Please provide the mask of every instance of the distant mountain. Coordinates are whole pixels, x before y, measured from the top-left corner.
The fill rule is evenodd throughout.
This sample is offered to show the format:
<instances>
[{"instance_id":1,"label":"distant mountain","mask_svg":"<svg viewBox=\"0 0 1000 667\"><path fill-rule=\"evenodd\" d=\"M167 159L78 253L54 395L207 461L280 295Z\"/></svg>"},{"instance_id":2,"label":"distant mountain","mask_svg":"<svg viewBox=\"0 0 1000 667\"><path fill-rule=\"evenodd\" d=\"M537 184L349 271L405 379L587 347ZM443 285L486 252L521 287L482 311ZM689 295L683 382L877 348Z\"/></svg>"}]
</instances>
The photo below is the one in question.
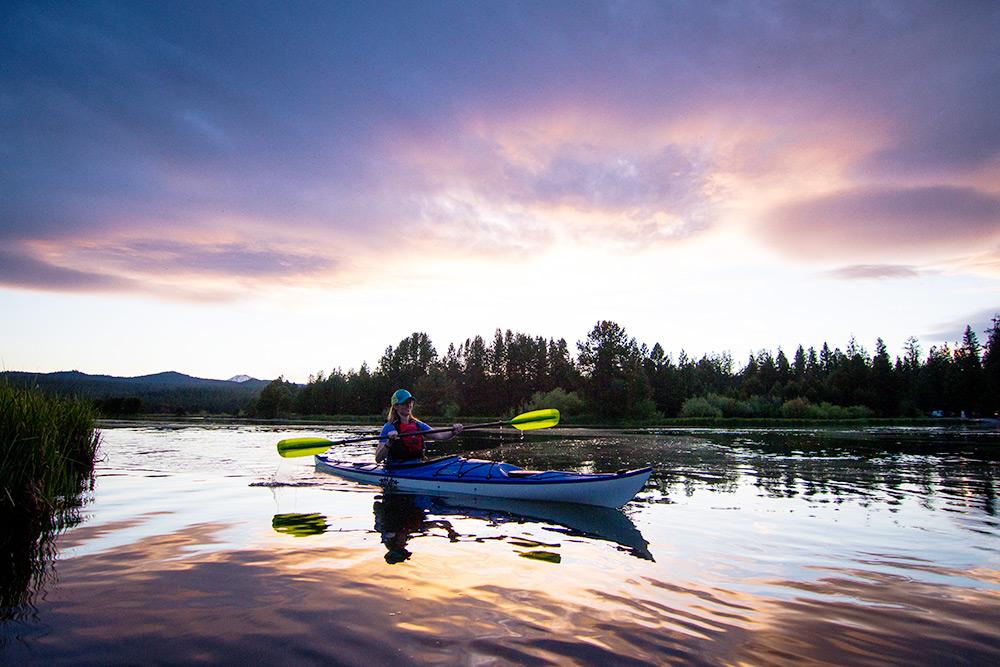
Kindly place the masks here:
<instances>
[{"instance_id":1,"label":"distant mountain","mask_svg":"<svg viewBox=\"0 0 1000 667\"><path fill-rule=\"evenodd\" d=\"M75 395L94 399L99 403L111 403L120 399L140 399L142 412L175 412L179 410L194 412L233 413L245 408L270 381L241 376L244 380L220 380L199 378L172 371L134 377L120 377L104 375L90 375L75 370L50 373L0 372L0 380L21 386L35 386L47 392L65 395Z\"/></svg>"},{"instance_id":2,"label":"distant mountain","mask_svg":"<svg viewBox=\"0 0 1000 667\"><path fill-rule=\"evenodd\" d=\"M255 381L256 379L250 376L246 375L236 375L226 380L229 382L233 382L242 383L250 381Z\"/></svg>"}]
</instances>

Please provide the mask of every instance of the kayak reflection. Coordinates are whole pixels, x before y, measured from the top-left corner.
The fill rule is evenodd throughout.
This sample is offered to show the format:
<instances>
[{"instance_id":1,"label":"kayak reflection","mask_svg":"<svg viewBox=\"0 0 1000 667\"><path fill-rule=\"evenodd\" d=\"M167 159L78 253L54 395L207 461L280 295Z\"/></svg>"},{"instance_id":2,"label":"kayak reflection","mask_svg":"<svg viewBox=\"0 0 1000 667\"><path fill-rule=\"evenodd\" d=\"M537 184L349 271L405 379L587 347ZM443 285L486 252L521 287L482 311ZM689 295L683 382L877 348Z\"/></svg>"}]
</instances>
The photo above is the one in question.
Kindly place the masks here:
<instances>
[{"instance_id":1,"label":"kayak reflection","mask_svg":"<svg viewBox=\"0 0 1000 667\"><path fill-rule=\"evenodd\" d=\"M503 499L474 496L427 496L394 492L383 494L374 501L375 530L380 533L387 552L384 559L391 564L406 561L412 554L406 547L412 537L427 534L435 529L444 531L450 541L458 541L470 538L459 533L449 521L440 516L480 519L492 525L528 522L542 524L544 529L570 537L583 537L615 543L624 551L638 558L653 561L647 542L633 523L621 510L587 505ZM559 545L511 536L508 541L522 557L560 563L560 555L554 551Z\"/></svg>"}]
</instances>

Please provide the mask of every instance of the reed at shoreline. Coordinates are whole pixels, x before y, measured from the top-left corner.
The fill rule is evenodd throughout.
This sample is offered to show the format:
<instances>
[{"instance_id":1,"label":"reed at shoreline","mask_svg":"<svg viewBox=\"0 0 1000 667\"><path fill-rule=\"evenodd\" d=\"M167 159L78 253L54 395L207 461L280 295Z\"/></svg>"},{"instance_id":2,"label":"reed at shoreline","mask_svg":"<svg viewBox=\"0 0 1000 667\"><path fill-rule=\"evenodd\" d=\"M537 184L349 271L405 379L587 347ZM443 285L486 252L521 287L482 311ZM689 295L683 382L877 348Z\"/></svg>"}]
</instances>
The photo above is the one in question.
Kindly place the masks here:
<instances>
[{"instance_id":1,"label":"reed at shoreline","mask_svg":"<svg viewBox=\"0 0 1000 667\"><path fill-rule=\"evenodd\" d=\"M91 403L83 399L47 396L37 389L21 389L0 382L0 510L37 511L56 510L81 491L84 482L92 473L100 438L96 425L96 413Z\"/></svg>"}]
</instances>

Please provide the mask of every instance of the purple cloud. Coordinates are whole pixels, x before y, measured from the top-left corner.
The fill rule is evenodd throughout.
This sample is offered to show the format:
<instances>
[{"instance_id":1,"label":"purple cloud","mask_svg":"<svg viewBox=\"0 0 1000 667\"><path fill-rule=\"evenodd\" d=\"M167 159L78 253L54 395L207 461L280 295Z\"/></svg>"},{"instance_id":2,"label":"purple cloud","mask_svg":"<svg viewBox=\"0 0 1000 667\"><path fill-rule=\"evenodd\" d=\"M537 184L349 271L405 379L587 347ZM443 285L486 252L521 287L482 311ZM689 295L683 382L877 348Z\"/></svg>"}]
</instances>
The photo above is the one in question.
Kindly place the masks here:
<instances>
[{"instance_id":1,"label":"purple cloud","mask_svg":"<svg viewBox=\"0 0 1000 667\"><path fill-rule=\"evenodd\" d=\"M703 210L709 207L709 181L712 165L697 159L675 146L666 146L649 154L608 153L596 150L590 155L577 156L572 149L555 155L540 169L533 171L508 168L510 190L505 195L523 205L567 205L583 211L596 211L627 216L639 222L648 222L661 213L682 221L677 227L677 235L693 232L707 223Z\"/></svg>"},{"instance_id":2,"label":"purple cloud","mask_svg":"<svg viewBox=\"0 0 1000 667\"><path fill-rule=\"evenodd\" d=\"M961 341L967 326L971 326L981 345L987 341L986 332L992 330L992 322L994 317L1000 317L1000 304L995 308L989 309L973 313L964 318L941 323L931 332L925 334L921 337L926 340L952 343Z\"/></svg>"},{"instance_id":3,"label":"purple cloud","mask_svg":"<svg viewBox=\"0 0 1000 667\"><path fill-rule=\"evenodd\" d=\"M53 290L75 292L114 291L131 291L137 287L133 281L118 276L92 271L86 271L63 267L41 260L4 249L0 253L0 285L24 288L41 288Z\"/></svg>"},{"instance_id":4,"label":"purple cloud","mask_svg":"<svg viewBox=\"0 0 1000 667\"><path fill-rule=\"evenodd\" d=\"M486 248L498 230L477 205L483 202L540 243L552 236L531 208L568 205L596 218L607 213L607 231L639 242L696 232L713 224L719 207L711 186L718 163L717 136L748 126L770 126L775 136L811 134L829 127L879 127L881 140L855 166L860 189L837 200L791 205L771 220L781 243L799 252L839 244L840 220L878 209L882 225L899 230L911 213L916 236L941 237L934 229L948 224L979 240L988 224L993 195L953 187L895 194L878 184L915 170L949 183L998 159L1000 139L995 110L1000 106L1000 4L904 1L896 3L528 3L399 5L330 3L297 8L263 3L8 3L0 34L0 242L75 242L79 239L160 238L162 227L207 229L223 217L264 248L161 248L177 267L243 277L260 265L281 265L254 224L280 227L293 246L320 233L374 249L390 230L415 223ZM592 136L575 136L526 165L488 144L492 130L564 116L590 119ZM118 258L133 270L154 257L136 246ZM413 144L441 161L432 168L404 153ZM654 131L704 119L705 123L669 138ZM878 235L858 223L846 227L870 247ZM785 214L816 213L802 235ZM451 209L440 203L460 188L468 194ZM921 197L942 207L939 216L923 209ZM614 138L612 128L632 128L628 141Z\"/></svg>"},{"instance_id":5,"label":"purple cloud","mask_svg":"<svg viewBox=\"0 0 1000 667\"><path fill-rule=\"evenodd\" d=\"M26 246L18 246L0 251L0 285L22 288L62 291L108 291L143 292L163 296L201 300L207 299L234 298L241 292L240 287L204 289L194 289L178 283L178 279L203 278L239 278L242 283L258 281L264 283L326 274L335 270L337 262L318 254L285 251L236 243L206 243L147 240L106 245L88 245L60 252L58 262L48 259ZM79 269L74 267L100 267L100 271Z\"/></svg>"},{"instance_id":6,"label":"purple cloud","mask_svg":"<svg viewBox=\"0 0 1000 667\"><path fill-rule=\"evenodd\" d=\"M241 243L190 243L162 240L144 240L88 249L86 254L96 260L125 270L153 274L187 274L203 276L221 275L264 278L277 276L290 277L315 274L331 270L337 262L320 255L283 251Z\"/></svg>"},{"instance_id":7,"label":"purple cloud","mask_svg":"<svg viewBox=\"0 0 1000 667\"><path fill-rule=\"evenodd\" d=\"M852 265L843 267L827 272L827 275L834 278L851 280L868 279L902 279L919 277L924 272L914 266L892 265Z\"/></svg>"},{"instance_id":8,"label":"purple cloud","mask_svg":"<svg viewBox=\"0 0 1000 667\"><path fill-rule=\"evenodd\" d=\"M971 254L1000 239L1000 196L968 188L941 187L865 189L845 191L783 206L772 212L762 227L762 231L773 244L794 255L810 258L873 257L888 258L922 252Z\"/></svg>"}]
</instances>

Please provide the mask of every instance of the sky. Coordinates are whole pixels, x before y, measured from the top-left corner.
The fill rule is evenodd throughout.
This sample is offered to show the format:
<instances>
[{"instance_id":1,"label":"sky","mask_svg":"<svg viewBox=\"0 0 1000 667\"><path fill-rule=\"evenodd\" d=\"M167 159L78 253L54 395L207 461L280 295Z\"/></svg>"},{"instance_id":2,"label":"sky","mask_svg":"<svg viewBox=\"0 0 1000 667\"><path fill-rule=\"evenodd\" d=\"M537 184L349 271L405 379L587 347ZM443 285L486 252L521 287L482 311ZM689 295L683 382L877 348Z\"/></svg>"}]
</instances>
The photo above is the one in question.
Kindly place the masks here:
<instances>
[{"instance_id":1,"label":"sky","mask_svg":"<svg viewBox=\"0 0 1000 667\"><path fill-rule=\"evenodd\" d=\"M857 342L871 351L880 336L895 355L911 335L924 347L959 340L967 324L982 335L1000 304L1000 2L628 2L172 2L4 2L0 17L0 369L43 372L67 370L130 376L170 370L219 379L238 374L303 381L313 372L375 364L385 349L415 331L428 332L439 352L476 334L491 339L497 327L576 343L600 320L614 320L641 343L691 355L730 352L739 364L750 352Z\"/></svg>"}]
</instances>

